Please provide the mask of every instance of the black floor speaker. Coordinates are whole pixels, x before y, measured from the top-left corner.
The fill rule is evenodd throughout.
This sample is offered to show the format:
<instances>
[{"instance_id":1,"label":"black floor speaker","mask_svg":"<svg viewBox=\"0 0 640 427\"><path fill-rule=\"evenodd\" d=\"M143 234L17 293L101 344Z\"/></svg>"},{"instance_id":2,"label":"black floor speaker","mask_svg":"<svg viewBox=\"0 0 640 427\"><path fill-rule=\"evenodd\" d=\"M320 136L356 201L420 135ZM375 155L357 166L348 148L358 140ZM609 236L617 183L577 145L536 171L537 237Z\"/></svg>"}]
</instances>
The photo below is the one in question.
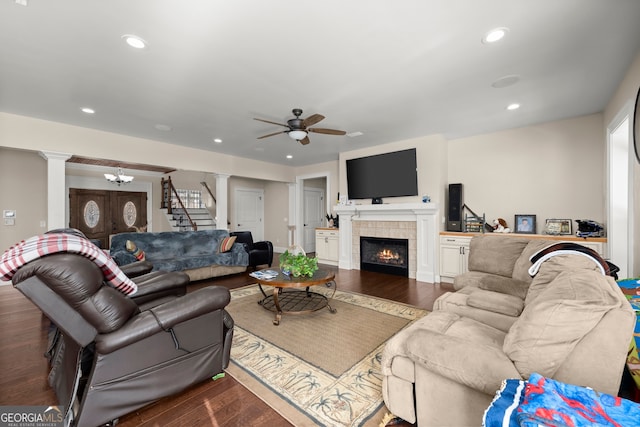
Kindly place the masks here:
<instances>
[{"instance_id":1,"label":"black floor speaker","mask_svg":"<svg viewBox=\"0 0 640 427\"><path fill-rule=\"evenodd\" d=\"M448 199L447 224L447 231L454 231L463 232L463 204L464 206L463 197L463 186L460 182L456 184L449 184Z\"/></svg>"}]
</instances>

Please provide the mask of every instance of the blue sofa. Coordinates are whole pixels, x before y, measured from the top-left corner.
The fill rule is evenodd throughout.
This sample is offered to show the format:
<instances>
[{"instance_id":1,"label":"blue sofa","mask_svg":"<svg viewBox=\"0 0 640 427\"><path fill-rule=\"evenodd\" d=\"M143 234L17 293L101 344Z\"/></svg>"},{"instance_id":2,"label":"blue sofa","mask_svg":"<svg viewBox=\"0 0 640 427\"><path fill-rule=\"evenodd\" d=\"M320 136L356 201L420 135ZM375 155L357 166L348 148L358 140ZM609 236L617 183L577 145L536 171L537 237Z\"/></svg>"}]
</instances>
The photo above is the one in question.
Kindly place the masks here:
<instances>
[{"instance_id":1,"label":"blue sofa","mask_svg":"<svg viewBox=\"0 0 640 427\"><path fill-rule=\"evenodd\" d=\"M223 253L219 252L220 241L229 236L228 230L215 230L191 231L172 232L124 233L113 235L111 240L110 253L118 265L127 265L137 260L133 253L125 247L127 241L135 242L136 247L144 252L145 259L151 262L154 270L171 271L183 271L188 274L192 281L238 273L246 271L249 261L249 256L241 243L234 243L230 250Z\"/></svg>"}]
</instances>

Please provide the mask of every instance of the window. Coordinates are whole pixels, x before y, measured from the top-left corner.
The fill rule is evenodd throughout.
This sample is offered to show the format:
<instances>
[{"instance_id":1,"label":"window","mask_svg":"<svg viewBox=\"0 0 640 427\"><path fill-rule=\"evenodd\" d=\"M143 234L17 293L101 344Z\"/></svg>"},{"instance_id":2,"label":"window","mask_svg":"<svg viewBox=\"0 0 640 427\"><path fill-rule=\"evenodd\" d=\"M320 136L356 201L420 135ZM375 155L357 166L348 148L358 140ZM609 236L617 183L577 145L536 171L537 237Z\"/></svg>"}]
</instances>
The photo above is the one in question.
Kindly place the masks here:
<instances>
[{"instance_id":1,"label":"window","mask_svg":"<svg viewBox=\"0 0 640 427\"><path fill-rule=\"evenodd\" d=\"M185 208L205 208L202 198L202 192L198 190L175 189L183 204ZM172 201L172 206L176 208L181 206L180 205L174 193Z\"/></svg>"}]
</instances>

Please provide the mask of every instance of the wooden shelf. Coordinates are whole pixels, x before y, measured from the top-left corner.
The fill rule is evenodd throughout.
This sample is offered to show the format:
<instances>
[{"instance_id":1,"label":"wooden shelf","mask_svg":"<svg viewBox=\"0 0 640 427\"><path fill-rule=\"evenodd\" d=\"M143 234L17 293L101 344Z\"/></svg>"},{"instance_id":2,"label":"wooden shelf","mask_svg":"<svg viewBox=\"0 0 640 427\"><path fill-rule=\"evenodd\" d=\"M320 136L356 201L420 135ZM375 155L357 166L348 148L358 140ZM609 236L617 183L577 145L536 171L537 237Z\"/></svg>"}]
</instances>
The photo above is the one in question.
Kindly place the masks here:
<instances>
[{"instance_id":1,"label":"wooden shelf","mask_svg":"<svg viewBox=\"0 0 640 427\"><path fill-rule=\"evenodd\" d=\"M572 235L557 235L535 234L513 233L481 233L459 232L454 232L444 231L439 234L443 236L472 237L476 235L494 235L535 239L539 239L563 241L572 241L581 242L579 241L594 242L607 243L607 237L589 237L585 238Z\"/></svg>"}]
</instances>

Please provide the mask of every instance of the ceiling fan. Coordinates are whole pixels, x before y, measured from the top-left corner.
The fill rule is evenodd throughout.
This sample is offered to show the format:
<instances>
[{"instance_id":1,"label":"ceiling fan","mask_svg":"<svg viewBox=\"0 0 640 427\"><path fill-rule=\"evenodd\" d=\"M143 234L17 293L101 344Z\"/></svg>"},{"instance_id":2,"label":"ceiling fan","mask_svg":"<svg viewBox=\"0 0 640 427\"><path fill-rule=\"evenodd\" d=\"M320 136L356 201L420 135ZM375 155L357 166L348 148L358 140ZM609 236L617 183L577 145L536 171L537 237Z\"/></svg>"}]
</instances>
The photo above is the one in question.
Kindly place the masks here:
<instances>
[{"instance_id":1,"label":"ceiling fan","mask_svg":"<svg viewBox=\"0 0 640 427\"><path fill-rule=\"evenodd\" d=\"M287 124L283 124L257 118L253 118L256 120L285 127L289 129L258 137L257 140L284 133L288 134L293 139L300 142L301 144L306 145L310 143L308 136L310 132L323 134L336 135L345 135L346 131L322 128L309 128L325 118L323 115L318 114L314 114L302 120L300 117L303 111L297 108L292 110L295 118L287 121Z\"/></svg>"}]
</instances>

